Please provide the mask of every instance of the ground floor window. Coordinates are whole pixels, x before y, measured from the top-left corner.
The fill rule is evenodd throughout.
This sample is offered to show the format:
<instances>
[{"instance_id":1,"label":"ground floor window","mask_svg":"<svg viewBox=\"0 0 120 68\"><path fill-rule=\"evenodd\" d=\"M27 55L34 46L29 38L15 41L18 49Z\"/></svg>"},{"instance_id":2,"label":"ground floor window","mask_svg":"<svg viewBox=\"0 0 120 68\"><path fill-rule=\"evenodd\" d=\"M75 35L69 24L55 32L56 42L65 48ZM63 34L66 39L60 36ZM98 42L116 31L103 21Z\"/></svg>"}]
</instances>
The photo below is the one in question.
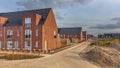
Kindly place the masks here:
<instances>
[{"instance_id":1,"label":"ground floor window","mask_svg":"<svg viewBox=\"0 0 120 68\"><path fill-rule=\"evenodd\" d=\"M7 44L7 48L8 50L12 50L13 44L12 46L12 41L8 41Z\"/></svg>"}]
</instances>

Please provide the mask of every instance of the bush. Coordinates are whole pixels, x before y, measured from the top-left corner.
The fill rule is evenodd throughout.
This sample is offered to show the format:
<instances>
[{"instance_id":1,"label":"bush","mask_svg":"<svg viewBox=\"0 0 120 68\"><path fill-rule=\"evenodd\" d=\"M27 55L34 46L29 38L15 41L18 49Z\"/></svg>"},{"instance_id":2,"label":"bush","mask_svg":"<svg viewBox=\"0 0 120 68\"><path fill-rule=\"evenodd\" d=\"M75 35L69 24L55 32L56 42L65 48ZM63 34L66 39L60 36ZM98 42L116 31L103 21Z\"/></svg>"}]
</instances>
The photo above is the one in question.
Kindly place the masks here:
<instances>
[{"instance_id":1,"label":"bush","mask_svg":"<svg viewBox=\"0 0 120 68\"><path fill-rule=\"evenodd\" d=\"M61 39L61 44L66 44L67 40L66 42L66 39Z\"/></svg>"}]
</instances>

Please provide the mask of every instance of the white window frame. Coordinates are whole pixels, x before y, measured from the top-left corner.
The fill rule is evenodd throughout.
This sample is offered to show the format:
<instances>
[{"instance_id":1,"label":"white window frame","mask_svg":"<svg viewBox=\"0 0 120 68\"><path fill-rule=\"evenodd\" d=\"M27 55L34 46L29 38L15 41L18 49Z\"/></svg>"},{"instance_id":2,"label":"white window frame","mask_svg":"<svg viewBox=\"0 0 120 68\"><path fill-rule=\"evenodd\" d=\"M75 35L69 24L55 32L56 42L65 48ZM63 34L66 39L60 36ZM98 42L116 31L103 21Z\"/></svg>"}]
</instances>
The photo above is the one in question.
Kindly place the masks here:
<instances>
[{"instance_id":1,"label":"white window frame","mask_svg":"<svg viewBox=\"0 0 120 68\"><path fill-rule=\"evenodd\" d=\"M12 36L13 35L13 31L12 30L8 30L7 33L7 35L11 35Z\"/></svg>"},{"instance_id":2,"label":"white window frame","mask_svg":"<svg viewBox=\"0 0 120 68\"><path fill-rule=\"evenodd\" d=\"M32 22L31 18L25 18L25 24L31 24L31 20Z\"/></svg>"},{"instance_id":3,"label":"white window frame","mask_svg":"<svg viewBox=\"0 0 120 68\"><path fill-rule=\"evenodd\" d=\"M30 29L26 29L25 31L25 35L31 35L31 30Z\"/></svg>"},{"instance_id":4,"label":"white window frame","mask_svg":"<svg viewBox=\"0 0 120 68\"><path fill-rule=\"evenodd\" d=\"M11 50L13 46L14 45L9 45L13 43L12 41L7 41L7 48Z\"/></svg>"},{"instance_id":5,"label":"white window frame","mask_svg":"<svg viewBox=\"0 0 120 68\"><path fill-rule=\"evenodd\" d=\"M38 36L39 31L40 30L36 29L36 36Z\"/></svg>"},{"instance_id":6,"label":"white window frame","mask_svg":"<svg viewBox=\"0 0 120 68\"><path fill-rule=\"evenodd\" d=\"M38 48L39 44L39 42L37 40L35 44L36 48Z\"/></svg>"}]
</instances>

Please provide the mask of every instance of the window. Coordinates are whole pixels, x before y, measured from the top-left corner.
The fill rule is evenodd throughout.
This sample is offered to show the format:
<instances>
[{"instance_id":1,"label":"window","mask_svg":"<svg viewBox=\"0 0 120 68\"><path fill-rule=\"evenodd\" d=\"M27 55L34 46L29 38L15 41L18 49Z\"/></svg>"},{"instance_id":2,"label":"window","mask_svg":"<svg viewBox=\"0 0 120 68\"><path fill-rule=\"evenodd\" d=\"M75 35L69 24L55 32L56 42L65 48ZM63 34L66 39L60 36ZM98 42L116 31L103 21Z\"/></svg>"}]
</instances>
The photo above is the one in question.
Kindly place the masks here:
<instances>
[{"instance_id":1,"label":"window","mask_svg":"<svg viewBox=\"0 0 120 68\"><path fill-rule=\"evenodd\" d=\"M31 22L31 18L25 18L25 22L26 24L30 24Z\"/></svg>"},{"instance_id":2,"label":"window","mask_svg":"<svg viewBox=\"0 0 120 68\"><path fill-rule=\"evenodd\" d=\"M63 37L63 35L60 35L60 37Z\"/></svg>"},{"instance_id":3,"label":"window","mask_svg":"<svg viewBox=\"0 0 120 68\"><path fill-rule=\"evenodd\" d=\"M36 36L38 36L38 29L36 29Z\"/></svg>"},{"instance_id":4,"label":"window","mask_svg":"<svg viewBox=\"0 0 120 68\"><path fill-rule=\"evenodd\" d=\"M8 30L7 33L7 35L13 35L13 31L12 30Z\"/></svg>"},{"instance_id":5,"label":"window","mask_svg":"<svg viewBox=\"0 0 120 68\"><path fill-rule=\"evenodd\" d=\"M65 33L64 36L63 34L64 38L66 37Z\"/></svg>"},{"instance_id":6,"label":"window","mask_svg":"<svg viewBox=\"0 0 120 68\"><path fill-rule=\"evenodd\" d=\"M18 29L17 32L17 36L20 36L20 33Z\"/></svg>"},{"instance_id":7,"label":"window","mask_svg":"<svg viewBox=\"0 0 120 68\"><path fill-rule=\"evenodd\" d=\"M12 30L8 30L7 33L7 38L12 38L13 32Z\"/></svg>"},{"instance_id":8,"label":"window","mask_svg":"<svg viewBox=\"0 0 120 68\"><path fill-rule=\"evenodd\" d=\"M70 38L70 35L68 35L68 38Z\"/></svg>"},{"instance_id":9,"label":"window","mask_svg":"<svg viewBox=\"0 0 120 68\"><path fill-rule=\"evenodd\" d=\"M54 36L56 36L56 31L54 29Z\"/></svg>"},{"instance_id":10,"label":"window","mask_svg":"<svg viewBox=\"0 0 120 68\"><path fill-rule=\"evenodd\" d=\"M36 41L36 48L38 48L38 41Z\"/></svg>"},{"instance_id":11,"label":"window","mask_svg":"<svg viewBox=\"0 0 120 68\"><path fill-rule=\"evenodd\" d=\"M2 47L2 41L0 41L0 50Z\"/></svg>"},{"instance_id":12,"label":"window","mask_svg":"<svg viewBox=\"0 0 120 68\"><path fill-rule=\"evenodd\" d=\"M7 44L7 49L10 49L11 51L12 47L12 41L8 41Z\"/></svg>"},{"instance_id":13,"label":"window","mask_svg":"<svg viewBox=\"0 0 120 68\"><path fill-rule=\"evenodd\" d=\"M15 44L15 49L18 49L19 45L18 41L15 41L14 46Z\"/></svg>"},{"instance_id":14,"label":"window","mask_svg":"<svg viewBox=\"0 0 120 68\"><path fill-rule=\"evenodd\" d=\"M56 31L54 29L54 38L56 38Z\"/></svg>"},{"instance_id":15,"label":"window","mask_svg":"<svg viewBox=\"0 0 120 68\"><path fill-rule=\"evenodd\" d=\"M60 38L60 34L58 34L58 38Z\"/></svg>"},{"instance_id":16,"label":"window","mask_svg":"<svg viewBox=\"0 0 120 68\"><path fill-rule=\"evenodd\" d=\"M0 36L2 36L2 30L0 30Z\"/></svg>"},{"instance_id":17,"label":"window","mask_svg":"<svg viewBox=\"0 0 120 68\"><path fill-rule=\"evenodd\" d=\"M25 34L26 38L30 38L31 34L31 30L30 29L26 29L25 32Z\"/></svg>"},{"instance_id":18,"label":"window","mask_svg":"<svg viewBox=\"0 0 120 68\"><path fill-rule=\"evenodd\" d=\"M31 18L25 18L25 26L28 27L26 28L31 27Z\"/></svg>"},{"instance_id":19,"label":"window","mask_svg":"<svg viewBox=\"0 0 120 68\"><path fill-rule=\"evenodd\" d=\"M75 38L77 38L77 35L75 35Z\"/></svg>"}]
</instances>

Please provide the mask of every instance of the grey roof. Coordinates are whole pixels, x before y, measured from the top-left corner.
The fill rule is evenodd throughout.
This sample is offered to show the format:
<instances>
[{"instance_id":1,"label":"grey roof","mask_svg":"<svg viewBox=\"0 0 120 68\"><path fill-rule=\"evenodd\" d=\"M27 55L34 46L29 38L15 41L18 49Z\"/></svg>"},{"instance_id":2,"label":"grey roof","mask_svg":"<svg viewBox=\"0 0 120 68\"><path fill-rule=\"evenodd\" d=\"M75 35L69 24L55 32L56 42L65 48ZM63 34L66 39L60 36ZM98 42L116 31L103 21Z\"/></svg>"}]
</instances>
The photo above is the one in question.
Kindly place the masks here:
<instances>
[{"instance_id":1,"label":"grey roof","mask_svg":"<svg viewBox=\"0 0 120 68\"><path fill-rule=\"evenodd\" d=\"M59 34L81 34L79 33L83 30L82 29L81 27L75 27L73 28L59 28L58 31Z\"/></svg>"},{"instance_id":2,"label":"grey roof","mask_svg":"<svg viewBox=\"0 0 120 68\"><path fill-rule=\"evenodd\" d=\"M82 32L84 36L85 35L87 34L87 31L84 31Z\"/></svg>"},{"instance_id":3,"label":"grey roof","mask_svg":"<svg viewBox=\"0 0 120 68\"><path fill-rule=\"evenodd\" d=\"M8 22L3 26L21 26L22 24L22 16L25 14L38 14L42 15L42 21L41 19L40 24L44 24L44 22L46 19L51 8L46 8L44 9L29 10L23 11L12 12L4 13L0 13L0 16L8 18Z\"/></svg>"},{"instance_id":4,"label":"grey roof","mask_svg":"<svg viewBox=\"0 0 120 68\"><path fill-rule=\"evenodd\" d=\"M114 36L120 35L120 33L106 33L103 35L107 36L108 35L113 35L111 36L116 35Z\"/></svg>"}]
</instances>

